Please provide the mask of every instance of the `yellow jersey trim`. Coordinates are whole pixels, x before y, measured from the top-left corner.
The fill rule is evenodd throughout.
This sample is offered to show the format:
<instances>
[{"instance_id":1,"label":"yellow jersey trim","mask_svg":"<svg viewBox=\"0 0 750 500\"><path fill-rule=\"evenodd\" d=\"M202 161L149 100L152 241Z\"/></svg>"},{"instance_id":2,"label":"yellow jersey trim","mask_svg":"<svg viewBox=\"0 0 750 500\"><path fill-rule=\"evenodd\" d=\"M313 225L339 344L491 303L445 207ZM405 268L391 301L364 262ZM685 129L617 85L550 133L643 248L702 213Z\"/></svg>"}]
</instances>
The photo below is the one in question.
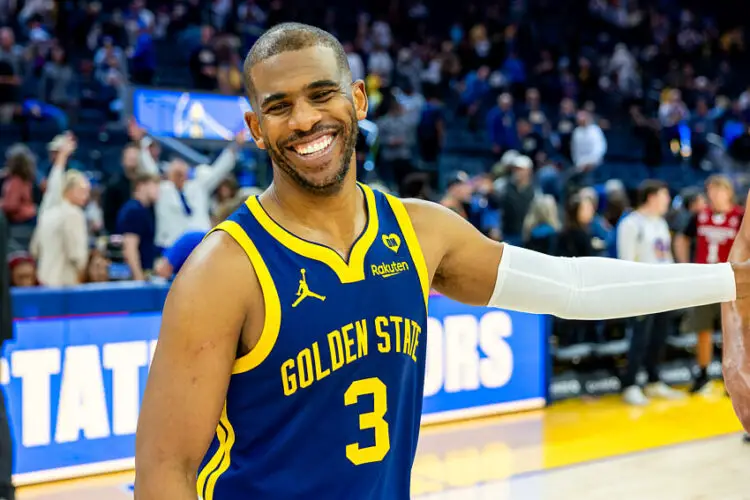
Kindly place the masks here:
<instances>
[{"instance_id":1,"label":"yellow jersey trim","mask_svg":"<svg viewBox=\"0 0 750 500\"><path fill-rule=\"evenodd\" d=\"M216 433L219 445L215 453L200 473L197 480L197 490L199 498L203 500L213 500L215 485L220 476L229 468L231 461L231 450L235 442L235 432L227 416L226 403L223 408L219 424L217 427Z\"/></svg>"},{"instance_id":2,"label":"yellow jersey trim","mask_svg":"<svg viewBox=\"0 0 750 500\"><path fill-rule=\"evenodd\" d=\"M399 226L404 237L405 242L415 266L421 285L423 293L426 311L428 307L430 286L428 269L415 231L407 211L401 200L389 194L385 194L387 200L397 220Z\"/></svg>"},{"instance_id":3,"label":"yellow jersey trim","mask_svg":"<svg viewBox=\"0 0 750 500\"><path fill-rule=\"evenodd\" d=\"M257 344L246 354L235 361L232 373L236 374L246 372L260 365L268 356L272 350L278 338L281 324L281 307L278 293L270 273L262 257L254 244L238 223L228 220L216 226L212 231L221 230L227 233L240 245L247 255L254 269L260 284L265 306L265 315L263 328Z\"/></svg>"},{"instance_id":4,"label":"yellow jersey trim","mask_svg":"<svg viewBox=\"0 0 750 500\"><path fill-rule=\"evenodd\" d=\"M246 202L247 207L262 227L276 240L290 250L304 257L321 262L331 268L338 277L341 283L351 283L365 280L365 272L364 263L366 255L376 238L379 230L379 222L374 194L368 186L358 184L362 190L366 200L367 212L367 222L364 230L351 249L348 262L336 251L326 246L308 241L298 237L285 229L272 219L262 207L257 197L250 197Z\"/></svg>"}]
</instances>

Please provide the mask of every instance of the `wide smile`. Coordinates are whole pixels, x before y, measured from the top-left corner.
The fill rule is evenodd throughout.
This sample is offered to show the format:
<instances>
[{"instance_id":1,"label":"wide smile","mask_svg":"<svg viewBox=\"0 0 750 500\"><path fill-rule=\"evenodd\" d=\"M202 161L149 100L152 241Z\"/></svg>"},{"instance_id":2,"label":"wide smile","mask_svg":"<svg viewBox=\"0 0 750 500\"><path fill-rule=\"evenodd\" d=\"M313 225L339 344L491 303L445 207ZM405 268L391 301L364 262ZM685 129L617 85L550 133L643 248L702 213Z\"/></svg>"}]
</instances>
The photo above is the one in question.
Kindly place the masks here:
<instances>
[{"instance_id":1,"label":"wide smile","mask_svg":"<svg viewBox=\"0 0 750 500\"><path fill-rule=\"evenodd\" d=\"M286 150L292 153L304 162L311 166L315 164L324 163L319 160L327 160L329 155L332 153L338 138L338 132L327 132L311 138L307 140L298 142L290 146L286 147Z\"/></svg>"}]
</instances>

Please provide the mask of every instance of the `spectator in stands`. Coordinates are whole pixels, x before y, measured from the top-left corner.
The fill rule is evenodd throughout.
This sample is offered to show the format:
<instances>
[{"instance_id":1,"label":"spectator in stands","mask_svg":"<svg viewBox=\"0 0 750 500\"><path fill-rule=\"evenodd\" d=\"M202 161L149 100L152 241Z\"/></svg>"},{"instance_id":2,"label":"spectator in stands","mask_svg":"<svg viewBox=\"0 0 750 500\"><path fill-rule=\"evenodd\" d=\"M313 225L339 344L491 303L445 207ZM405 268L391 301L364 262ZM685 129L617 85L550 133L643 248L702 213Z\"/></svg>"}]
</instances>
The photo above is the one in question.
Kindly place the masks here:
<instances>
[{"instance_id":1,"label":"spectator in stands","mask_svg":"<svg viewBox=\"0 0 750 500\"><path fill-rule=\"evenodd\" d=\"M682 95L679 89L671 89L666 92L662 102L659 107L658 114L662 129L663 139L670 151L674 154L678 154L681 148L680 145L680 125L691 117L686 105L682 99Z\"/></svg>"},{"instance_id":2,"label":"spectator in stands","mask_svg":"<svg viewBox=\"0 0 750 500\"><path fill-rule=\"evenodd\" d=\"M573 132L571 143L571 154L576 171L576 173L583 177L582 183L588 184L588 174L598 167L602 162L607 149L607 141L600 127L594 122L593 117L588 111L582 110L577 113L578 125Z\"/></svg>"},{"instance_id":3,"label":"spectator in stands","mask_svg":"<svg viewBox=\"0 0 750 500\"><path fill-rule=\"evenodd\" d=\"M85 270L84 283L94 283L109 282L109 270L111 263L101 251L97 249L93 249L90 253L88 262Z\"/></svg>"},{"instance_id":4,"label":"spectator in stands","mask_svg":"<svg viewBox=\"0 0 750 500\"><path fill-rule=\"evenodd\" d=\"M521 154L511 157L509 165L511 171L509 180L502 190L498 193L498 205L500 213L502 239L512 245L521 245L523 240L523 227L524 221L529 211L536 192L533 176L533 161L527 156Z\"/></svg>"},{"instance_id":5,"label":"spectator in stands","mask_svg":"<svg viewBox=\"0 0 750 500\"><path fill-rule=\"evenodd\" d=\"M395 97L390 95L384 101L386 114L377 121L380 145L379 158L379 172L386 183L398 188L404 179L414 168L413 160L415 145L417 123L411 120L401 104Z\"/></svg>"},{"instance_id":6,"label":"spectator in stands","mask_svg":"<svg viewBox=\"0 0 750 500\"><path fill-rule=\"evenodd\" d=\"M346 52L349 65L352 75L352 79L353 81L366 79L364 64L361 57L354 49L353 43L349 41L342 44Z\"/></svg>"},{"instance_id":7,"label":"spectator in stands","mask_svg":"<svg viewBox=\"0 0 750 500\"><path fill-rule=\"evenodd\" d=\"M88 230L84 210L90 194L90 184L87 178L79 171L72 170L65 173L62 191L62 201L57 204L47 204L42 200L43 210L40 214L39 221L32 240L31 250L38 262L38 279L43 286L71 286L81 283L89 255ZM46 193L45 198L51 195ZM53 190L51 185L48 190Z\"/></svg>"},{"instance_id":8,"label":"spectator in stands","mask_svg":"<svg viewBox=\"0 0 750 500\"><path fill-rule=\"evenodd\" d=\"M673 263L670 230L664 217L669 209L670 195L666 183L654 180L645 180L639 188L636 203L636 209L619 224L617 230L618 258L625 260L655 264ZM670 319L673 313L661 313L633 318L627 366L622 382L624 402L633 405L647 405L650 397L675 399L684 396L681 392L672 389L660 380L658 368L670 330ZM648 376L645 392L636 382L636 377L642 368L646 369Z\"/></svg>"},{"instance_id":9,"label":"spectator in stands","mask_svg":"<svg viewBox=\"0 0 750 500\"><path fill-rule=\"evenodd\" d=\"M561 225L556 200L551 195L540 195L535 197L523 224L523 242L525 247L529 249L550 255L557 255L558 237Z\"/></svg>"},{"instance_id":10,"label":"spectator in stands","mask_svg":"<svg viewBox=\"0 0 750 500\"><path fill-rule=\"evenodd\" d=\"M544 138L534 130L531 124L527 119L521 118L516 121L516 130L520 153L528 157L535 162L540 162L546 159Z\"/></svg>"},{"instance_id":11,"label":"spectator in stands","mask_svg":"<svg viewBox=\"0 0 750 500\"><path fill-rule=\"evenodd\" d=\"M716 133L715 122L709 114L709 110L708 105L705 99L699 99L696 104L695 112L690 119L690 129L691 135L690 139L691 151L691 163L696 168L700 167L709 150L708 135Z\"/></svg>"},{"instance_id":12,"label":"spectator in stands","mask_svg":"<svg viewBox=\"0 0 750 500\"><path fill-rule=\"evenodd\" d=\"M577 123L576 115L577 113L575 101L569 98L563 98L560 103L560 108L555 127L555 146L559 153L568 161L572 161L571 146L573 132Z\"/></svg>"},{"instance_id":13,"label":"spectator in stands","mask_svg":"<svg viewBox=\"0 0 750 500\"><path fill-rule=\"evenodd\" d=\"M103 194L103 204L102 208L103 212L104 226L111 235L116 233L118 214L123 205L130 199L132 190L132 181L137 173L139 166L139 155L140 151L139 146L135 143L129 143L123 149L121 159L122 171L111 178L106 185Z\"/></svg>"},{"instance_id":14,"label":"spectator in stands","mask_svg":"<svg viewBox=\"0 0 750 500\"><path fill-rule=\"evenodd\" d=\"M201 164L195 168L193 178L189 180L189 168L186 162L180 159L174 159L170 164L167 174L167 179L160 183L160 194L156 207L156 245L161 248L168 248L184 233L191 230L207 231L211 226L210 212L212 195L219 185L231 172L235 167L239 150L248 138L246 132L240 132L233 141L210 166ZM155 162L146 162L146 157L142 156L144 171L158 176L158 168Z\"/></svg>"},{"instance_id":15,"label":"spectator in stands","mask_svg":"<svg viewBox=\"0 0 750 500\"><path fill-rule=\"evenodd\" d=\"M80 100L79 91L77 85L76 74L68 60L67 54L63 48L59 46L54 46L51 50L50 55L50 59L43 67L39 85L39 95L40 99L66 111L68 114L74 113Z\"/></svg>"},{"instance_id":16,"label":"spectator in stands","mask_svg":"<svg viewBox=\"0 0 750 500\"><path fill-rule=\"evenodd\" d=\"M190 57L189 65L193 80L194 87L201 90L213 90L217 88L217 61L216 52L213 46L214 31L211 26L206 25L201 28L201 43L199 47L193 51Z\"/></svg>"},{"instance_id":17,"label":"spectator in stands","mask_svg":"<svg viewBox=\"0 0 750 500\"><path fill-rule=\"evenodd\" d=\"M141 20L138 21L139 33L130 58L131 64L131 77L133 82L137 84L148 85L152 85L156 69L156 52L150 26Z\"/></svg>"},{"instance_id":18,"label":"spectator in stands","mask_svg":"<svg viewBox=\"0 0 750 500\"><path fill-rule=\"evenodd\" d=\"M214 193L211 202L211 210L212 220L215 221L217 215L222 212L226 205L232 205L239 192L239 185L234 176L229 176L220 182ZM215 225L215 222L211 225Z\"/></svg>"},{"instance_id":19,"label":"spectator in stands","mask_svg":"<svg viewBox=\"0 0 750 500\"><path fill-rule=\"evenodd\" d=\"M445 106L437 94L438 90L434 85L427 84L423 86L426 100L421 109L419 121L417 128L417 140L420 158L427 169L431 167L436 168L438 157L444 145L446 126Z\"/></svg>"},{"instance_id":20,"label":"spectator in stands","mask_svg":"<svg viewBox=\"0 0 750 500\"><path fill-rule=\"evenodd\" d=\"M534 88L529 88L526 92L525 97L525 101L523 113L524 118L531 124L533 132L544 138L549 137L550 129L549 121L542 107L540 94L538 89Z\"/></svg>"},{"instance_id":21,"label":"spectator in stands","mask_svg":"<svg viewBox=\"0 0 750 500\"><path fill-rule=\"evenodd\" d=\"M611 236L612 227L603 215L600 215L598 211L599 203L599 196L595 189L591 187L584 187L579 192L580 196L589 198L592 204L595 208L595 213L590 226L590 230L592 238L592 244L597 253L602 253L606 249L606 245Z\"/></svg>"},{"instance_id":22,"label":"spectator in stands","mask_svg":"<svg viewBox=\"0 0 750 500\"><path fill-rule=\"evenodd\" d=\"M33 258L28 252L22 251L17 251L12 253L8 257L8 267L10 274L10 283L12 287L33 287L38 285L36 273L36 263Z\"/></svg>"},{"instance_id":23,"label":"spectator in stands","mask_svg":"<svg viewBox=\"0 0 750 500\"><path fill-rule=\"evenodd\" d=\"M566 206L566 211L563 231L561 232L559 240L559 255L567 257L589 257L594 255L595 251L592 242L592 237L590 233L590 225L595 214L595 209L590 198L576 194L570 198Z\"/></svg>"},{"instance_id":24,"label":"spectator in stands","mask_svg":"<svg viewBox=\"0 0 750 500\"><path fill-rule=\"evenodd\" d=\"M519 145L518 136L516 130L516 121L515 114L513 110L513 99L510 93L505 92L499 95L496 106L491 109L487 115L487 120L488 136L492 146L492 150L497 156L508 150L514 149L518 149Z\"/></svg>"},{"instance_id":25,"label":"spectator in stands","mask_svg":"<svg viewBox=\"0 0 750 500\"><path fill-rule=\"evenodd\" d=\"M138 281L146 280L155 263L157 256L157 248L155 244L156 228L156 222L152 208L159 198L159 186L161 181L159 177L153 173L143 172L136 175L133 181L133 191L132 198L122 206L118 214L117 225L117 232L123 235L123 253L124 259L130 270L132 279Z\"/></svg>"},{"instance_id":26,"label":"spectator in stands","mask_svg":"<svg viewBox=\"0 0 750 500\"><path fill-rule=\"evenodd\" d=\"M470 204L472 195L472 187L469 176L466 172L460 171L453 174L446 184L446 192L440 203L458 214L465 219L469 219Z\"/></svg>"},{"instance_id":27,"label":"spectator in stands","mask_svg":"<svg viewBox=\"0 0 750 500\"><path fill-rule=\"evenodd\" d=\"M156 274L166 279L172 279L179 271L191 253L205 237L207 233L206 231L191 231L184 234L169 248L165 251L163 256L157 262L154 269ZM228 217L244 204L245 196L235 196L221 207L216 214L216 223L217 225Z\"/></svg>"},{"instance_id":28,"label":"spectator in stands","mask_svg":"<svg viewBox=\"0 0 750 500\"><path fill-rule=\"evenodd\" d=\"M36 160L28 147L22 144L18 144L8 149L6 153L6 161L7 177L3 184L0 205L10 224L34 224L37 213L37 207L34 201L33 190L36 179Z\"/></svg>"},{"instance_id":29,"label":"spectator in stands","mask_svg":"<svg viewBox=\"0 0 750 500\"><path fill-rule=\"evenodd\" d=\"M15 43L15 37L13 32L9 27L0 28L0 124L7 124L11 122L18 106L21 102L20 87L24 72L25 62L23 56L23 49Z\"/></svg>"},{"instance_id":30,"label":"spectator in stands","mask_svg":"<svg viewBox=\"0 0 750 500\"><path fill-rule=\"evenodd\" d=\"M229 95L237 95L241 94L243 89L242 72L242 62L238 53L233 47L227 47L223 55L219 60L217 71L217 80L218 90L222 93Z\"/></svg>"}]
</instances>

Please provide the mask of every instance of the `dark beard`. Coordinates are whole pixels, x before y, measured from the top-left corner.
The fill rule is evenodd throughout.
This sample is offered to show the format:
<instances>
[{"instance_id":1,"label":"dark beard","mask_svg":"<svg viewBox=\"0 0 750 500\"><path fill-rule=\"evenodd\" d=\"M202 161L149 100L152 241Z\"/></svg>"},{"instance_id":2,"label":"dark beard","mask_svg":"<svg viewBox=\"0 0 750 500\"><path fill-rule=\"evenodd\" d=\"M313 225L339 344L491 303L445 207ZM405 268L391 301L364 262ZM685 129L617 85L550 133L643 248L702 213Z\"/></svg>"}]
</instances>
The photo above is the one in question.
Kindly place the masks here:
<instances>
[{"instance_id":1,"label":"dark beard","mask_svg":"<svg viewBox=\"0 0 750 500\"><path fill-rule=\"evenodd\" d=\"M349 126L345 127L338 131L338 136L344 141L344 149L339 168L333 178L324 184L316 184L312 183L299 173L287 159L282 152L284 148L277 145L272 145L268 150L269 155L274 165L284 172L287 175L299 186L309 192L318 195L329 195L339 191L350 169L351 160L355 149L359 131L356 116L353 107L352 109ZM314 128L307 134L311 135L319 131ZM267 137L263 137L267 144L272 144Z\"/></svg>"}]
</instances>

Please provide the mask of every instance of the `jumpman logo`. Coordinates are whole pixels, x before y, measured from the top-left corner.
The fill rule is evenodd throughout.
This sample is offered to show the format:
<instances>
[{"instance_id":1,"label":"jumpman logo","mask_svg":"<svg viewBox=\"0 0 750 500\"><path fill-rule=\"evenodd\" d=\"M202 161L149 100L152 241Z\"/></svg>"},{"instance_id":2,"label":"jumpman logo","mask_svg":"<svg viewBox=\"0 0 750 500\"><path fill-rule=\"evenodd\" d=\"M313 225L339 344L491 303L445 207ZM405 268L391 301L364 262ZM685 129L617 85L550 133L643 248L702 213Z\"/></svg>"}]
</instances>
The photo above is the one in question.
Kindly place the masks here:
<instances>
[{"instance_id":1,"label":"jumpman logo","mask_svg":"<svg viewBox=\"0 0 750 500\"><path fill-rule=\"evenodd\" d=\"M310 290L306 281L306 275L305 277L306 270L301 268L301 278L299 281L299 287L296 296L298 297L292 305L293 308L298 306L301 301L309 297L318 299L325 302L326 297L313 292Z\"/></svg>"}]
</instances>

